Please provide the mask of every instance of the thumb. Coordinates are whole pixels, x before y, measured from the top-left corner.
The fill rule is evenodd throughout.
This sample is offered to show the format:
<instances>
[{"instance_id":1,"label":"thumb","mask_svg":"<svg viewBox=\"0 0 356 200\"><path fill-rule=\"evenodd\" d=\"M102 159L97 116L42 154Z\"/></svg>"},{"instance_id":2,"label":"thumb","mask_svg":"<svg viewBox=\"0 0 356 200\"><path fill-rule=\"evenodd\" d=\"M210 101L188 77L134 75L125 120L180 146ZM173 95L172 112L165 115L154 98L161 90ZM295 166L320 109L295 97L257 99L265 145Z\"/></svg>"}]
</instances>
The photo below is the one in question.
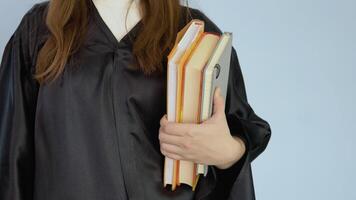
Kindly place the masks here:
<instances>
[{"instance_id":1,"label":"thumb","mask_svg":"<svg viewBox=\"0 0 356 200\"><path fill-rule=\"evenodd\" d=\"M224 99L221 94L221 90L220 87L217 87L215 90L214 94L213 103L213 116L216 117L220 117L225 115L225 104Z\"/></svg>"}]
</instances>

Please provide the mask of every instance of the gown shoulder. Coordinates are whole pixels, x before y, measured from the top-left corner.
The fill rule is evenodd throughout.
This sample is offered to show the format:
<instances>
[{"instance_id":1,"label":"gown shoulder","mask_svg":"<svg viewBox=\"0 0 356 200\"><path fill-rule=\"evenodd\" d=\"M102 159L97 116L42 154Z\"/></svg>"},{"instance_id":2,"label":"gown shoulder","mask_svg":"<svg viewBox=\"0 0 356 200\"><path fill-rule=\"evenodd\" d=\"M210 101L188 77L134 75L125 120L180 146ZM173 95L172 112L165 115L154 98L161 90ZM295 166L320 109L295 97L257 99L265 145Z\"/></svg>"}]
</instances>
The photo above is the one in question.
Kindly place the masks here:
<instances>
[{"instance_id":1,"label":"gown shoulder","mask_svg":"<svg viewBox=\"0 0 356 200\"><path fill-rule=\"evenodd\" d=\"M8 46L12 43L14 44L13 48L16 48L16 45L23 47L25 54L27 54L32 67L34 67L36 63L37 54L40 49L40 45L44 43L48 34L48 30L46 24L46 19L45 21L49 1L45 1L38 3L34 4L31 8L29 8L23 16L20 22L8 41L4 51L4 55L6 50L10 50Z\"/></svg>"},{"instance_id":2,"label":"gown shoulder","mask_svg":"<svg viewBox=\"0 0 356 200\"><path fill-rule=\"evenodd\" d=\"M25 31L33 32L34 30L32 29L40 29L44 27L42 26L46 26L45 21L46 16L48 7L49 5L49 1L42 1L44 2L37 3L30 7L23 16L19 25L15 32L22 28L24 27L22 26L28 26L28 29Z\"/></svg>"}]
</instances>

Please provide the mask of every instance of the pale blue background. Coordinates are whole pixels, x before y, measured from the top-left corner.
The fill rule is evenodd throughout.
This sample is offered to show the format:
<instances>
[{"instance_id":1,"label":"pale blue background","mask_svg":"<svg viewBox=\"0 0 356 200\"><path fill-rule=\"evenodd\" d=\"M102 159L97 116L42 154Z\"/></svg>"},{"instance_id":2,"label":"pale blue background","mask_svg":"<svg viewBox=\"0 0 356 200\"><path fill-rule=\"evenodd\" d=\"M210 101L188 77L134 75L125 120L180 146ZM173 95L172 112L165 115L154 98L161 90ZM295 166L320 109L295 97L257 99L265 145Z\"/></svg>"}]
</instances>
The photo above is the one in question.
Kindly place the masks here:
<instances>
[{"instance_id":1,"label":"pale blue background","mask_svg":"<svg viewBox=\"0 0 356 200\"><path fill-rule=\"evenodd\" d=\"M232 0L194 0L190 4L201 9L223 30L234 32L234 45L237 50L245 80L249 101L256 113L271 124L273 134L268 148L253 164L253 170L257 200L349 200L356 199L356 161L354 153L356 153L356 125L355 121L356 105L356 41L356 0L252 0L248 1ZM0 50L2 51L6 42L14 30L25 11L37 0L2 0L0 4L0 25L1 29L0 42Z\"/></svg>"}]
</instances>

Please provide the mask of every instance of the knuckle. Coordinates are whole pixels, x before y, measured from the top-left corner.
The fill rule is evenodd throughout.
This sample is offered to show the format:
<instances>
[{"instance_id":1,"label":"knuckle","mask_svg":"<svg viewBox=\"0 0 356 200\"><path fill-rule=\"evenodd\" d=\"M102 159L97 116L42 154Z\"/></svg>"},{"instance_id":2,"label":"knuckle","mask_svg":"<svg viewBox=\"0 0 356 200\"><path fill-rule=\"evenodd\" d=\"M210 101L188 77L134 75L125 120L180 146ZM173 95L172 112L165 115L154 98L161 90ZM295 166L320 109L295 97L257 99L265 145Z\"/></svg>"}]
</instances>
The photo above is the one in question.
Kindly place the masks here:
<instances>
[{"instance_id":1,"label":"knuckle","mask_svg":"<svg viewBox=\"0 0 356 200\"><path fill-rule=\"evenodd\" d=\"M164 133L169 133L169 126L170 125L166 124L161 127L161 131Z\"/></svg>"},{"instance_id":2,"label":"knuckle","mask_svg":"<svg viewBox=\"0 0 356 200\"><path fill-rule=\"evenodd\" d=\"M166 150L167 147L165 143L162 143L161 145L161 149Z\"/></svg>"},{"instance_id":3,"label":"knuckle","mask_svg":"<svg viewBox=\"0 0 356 200\"><path fill-rule=\"evenodd\" d=\"M170 133L171 131L171 126L169 124L165 124L163 127L164 132L166 133Z\"/></svg>"},{"instance_id":4,"label":"knuckle","mask_svg":"<svg viewBox=\"0 0 356 200\"><path fill-rule=\"evenodd\" d=\"M162 149L167 150L167 145L164 143L162 143L161 147L162 145Z\"/></svg>"},{"instance_id":5,"label":"knuckle","mask_svg":"<svg viewBox=\"0 0 356 200\"><path fill-rule=\"evenodd\" d=\"M161 141L163 139L163 135L161 131L158 136L158 139Z\"/></svg>"},{"instance_id":6,"label":"knuckle","mask_svg":"<svg viewBox=\"0 0 356 200\"><path fill-rule=\"evenodd\" d=\"M162 126L162 131L166 133L167 133L167 125L166 124Z\"/></svg>"},{"instance_id":7,"label":"knuckle","mask_svg":"<svg viewBox=\"0 0 356 200\"><path fill-rule=\"evenodd\" d=\"M171 154L167 154L167 158L168 157L172 159L177 159L177 157L175 155Z\"/></svg>"},{"instance_id":8,"label":"knuckle","mask_svg":"<svg viewBox=\"0 0 356 200\"><path fill-rule=\"evenodd\" d=\"M163 116L160 120L160 124L161 126L165 124L166 120L165 121L165 116Z\"/></svg>"},{"instance_id":9,"label":"knuckle","mask_svg":"<svg viewBox=\"0 0 356 200\"><path fill-rule=\"evenodd\" d=\"M165 155L166 155L166 153L165 149L161 146L160 149L161 153Z\"/></svg>"},{"instance_id":10,"label":"knuckle","mask_svg":"<svg viewBox=\"0 0 356 200\"><path fill-rule=\"evenodd\" d=\"M182 143L183 148L186 149L190 149L191 147L191 141L189 140L184 140Z\"/></svg>"}]
</instances>

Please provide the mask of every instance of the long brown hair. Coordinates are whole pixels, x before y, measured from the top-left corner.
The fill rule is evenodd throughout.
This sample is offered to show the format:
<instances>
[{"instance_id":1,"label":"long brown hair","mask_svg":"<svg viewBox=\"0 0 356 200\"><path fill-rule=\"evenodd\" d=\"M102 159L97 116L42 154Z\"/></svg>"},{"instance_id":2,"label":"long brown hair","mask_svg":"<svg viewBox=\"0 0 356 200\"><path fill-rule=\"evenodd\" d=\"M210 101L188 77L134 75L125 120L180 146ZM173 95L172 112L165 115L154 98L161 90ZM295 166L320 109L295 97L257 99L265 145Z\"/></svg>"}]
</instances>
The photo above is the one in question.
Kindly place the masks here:
<instances>
[{"instance_id":1,"label":"long brown hair","mask_svg":"<svg viewBox=\"0 0 356 200\"><path fill-rule=\"evenodd\" d=\"M91 0L50 0L46 20L46 24L50 33L48 38L41 49L37 58L35 78L40 83L51 81L57 78L63 71L66 63L70 57L79 49L87 30L87 26L89 15L89 4ZM162 63L162 59L166 52L170 50L174 44L175 38L179 28L179 23L181 12L180 0L140 0L140 10L142 17L141 21L143 25L134 42L132 51L137 61L139 68L146 74L150 74L154 72L161 72L163 68Z\"/></svg>"}]
</instances>

